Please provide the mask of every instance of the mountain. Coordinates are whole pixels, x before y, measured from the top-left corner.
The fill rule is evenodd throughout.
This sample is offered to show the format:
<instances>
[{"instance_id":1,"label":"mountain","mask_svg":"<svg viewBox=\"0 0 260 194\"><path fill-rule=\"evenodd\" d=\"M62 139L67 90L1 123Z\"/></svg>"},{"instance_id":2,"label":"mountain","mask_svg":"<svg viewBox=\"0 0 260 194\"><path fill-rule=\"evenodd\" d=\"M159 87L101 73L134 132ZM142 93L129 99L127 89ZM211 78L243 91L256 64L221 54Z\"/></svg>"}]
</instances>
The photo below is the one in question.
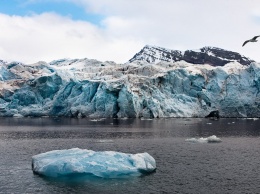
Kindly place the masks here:
<instances>
[{"instance_id":1,"label":"mountain","mask_svg":"<svg viewBox=\"0 0 260 194\"><path fill-rule=\"evenodd\" d=\"M221 117L260 117L260 65L236 53L215 48L204 48L197 51L173 51L156 47L150 47L146 47L127 63L119 64L109 61L103 62L91 59L63 59L54 61L50 63L40 62L33 64L25 64L17 62L10 62L0 61L0 116L5 117L47 116L80 117L111 117L118 118L129 117L150 118L173 117L204 117L214 110L218 110Z\"/></svg>"},{"instance_id":2,"label":"mountain","mask_svg":"<svg viewBox=\"0 0 260 194\"><path fill-rule=\"evenodd\" d=\"M137 61L145 61L149 63L155 63L163 61L168 62L175 62L183 60L189 63L196 64L208 64L214 66L223 66L228 63L236 61L237 62L243 65L248 65L252 62L254 62L254 61L235 52L229 51L222 49L214 47L204 47L198 50L188 50L184 51L172 50L155 46L151 46L147 45L145 47L132 58L128 61L131 63Z\"/></svg>"}]
</instances>

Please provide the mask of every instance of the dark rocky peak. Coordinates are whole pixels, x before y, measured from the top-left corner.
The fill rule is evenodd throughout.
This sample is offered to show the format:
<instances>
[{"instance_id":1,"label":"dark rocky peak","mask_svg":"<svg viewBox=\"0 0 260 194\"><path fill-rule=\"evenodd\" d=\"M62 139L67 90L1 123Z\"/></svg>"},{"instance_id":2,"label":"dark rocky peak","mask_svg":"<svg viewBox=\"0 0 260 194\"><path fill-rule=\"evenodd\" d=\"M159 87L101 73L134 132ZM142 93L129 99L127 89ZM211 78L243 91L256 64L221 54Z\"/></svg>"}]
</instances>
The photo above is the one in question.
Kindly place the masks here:
<instances>
[{"instance_id":1,"label":"dark rocky peak","mask_svg":"<svg viewBox=\"0 0 260 194\"><path fill-rule=\"evenodd\" d=\"M130 63L136 61L145 61L149 63L154 63L162 61L171 62L173 62L181 60L182 56L182 52L177 50L172 50L160 47L154 46L146 45L139 53L135 54L135 56L129 60Z\"/></svg>"},{"instance_id":2,"label":"dark rocky peak","mask_svg":"<svg viewBox=\"0 0 260 194\"><path fill-rule=\"evenodd\" d=\"M168 62L174 62L183 60L190 63L195 64L208 64L214 66L222 66L230 62L231 62L235 61L240 63L243 65L248 65L252 62L254 62L254 61L235 52L229 51L222 49L214 47L204 47L200 49L196 50L187 50L183 52L181 51L168 49L160 47L146 45L145 47L132 58L128 61L131 63L135 61L145 61L149 63L155 63L163 61Z\"/></svg>"}]
</instances>

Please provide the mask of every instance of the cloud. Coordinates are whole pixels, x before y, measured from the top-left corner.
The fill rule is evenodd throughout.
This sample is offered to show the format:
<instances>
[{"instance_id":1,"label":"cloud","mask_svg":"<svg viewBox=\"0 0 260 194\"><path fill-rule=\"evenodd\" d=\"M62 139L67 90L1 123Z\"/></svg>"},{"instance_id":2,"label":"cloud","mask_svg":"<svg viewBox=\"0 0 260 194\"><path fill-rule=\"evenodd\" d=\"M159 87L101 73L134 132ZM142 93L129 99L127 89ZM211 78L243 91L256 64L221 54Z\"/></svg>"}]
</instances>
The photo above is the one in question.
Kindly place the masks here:
<instances>
[{"instance_id":1,"label":"cloud","mask_svg":"<svg viewBox=\"0 0 260 194\"><path fill-rule=\"evenodd\" d=\"M245 48L240 47L244 40L259 33L260 31L260 25L254 21L255 9L260 6L260 2L256 1L238 0L221 0L217 1L201 0L164 0L160 1L156 0L133 0L129 1L107 0L72 0L82 4L88 12L92 12L98 14L104 14L106 17L102 23L110 33L115 33L119 36L134 37L149 44L153 44L174 49L182 49L180 50L199 48L205 46L215 46L239 52L260 61L260 57L258 53L260 44L250 45Z\"/></svg>"},{"instance_id":2,"label":"cloud","mask_svg":"<svg viewBox=\"0 0 260 194\"><path fill-rule=\"evenodd\" d=\"M255 20L259 15L255 8L260 6L260 2L256 1L240 0L221 0L217 1L201 0L197 0L196 3L192 0L120 0L65 0L63 1L74 3L83 7L87 14L102 15L102 20L98 23L93 23L86 21L74 20L69 17L62 16L58 13L46 13L38 15L23 16L11 16L0 14L0 58L7 60L20 60L26 62L33 62L41 60L49 61L54 59L63 58L95 58L99 60L113 60L117 62L125 62L129 59L146 44L156 45L168 48L182 50L199 48L205 46L214 46L238 52L254 59L260 61L259 48L260 50L260 43L252 43L242 47L243 40L250 38L260 32L260 23ZM45 0L33 0L33 3L41 2Z\"/></svg>"},{"instance_id":3,"label":"cloud","mask_svg":"<svg viewBox=\"0 0 260 194\"><path fill-rule=\"evenodd\" d=\"M90 23L82 21L74 21L69 18L60 16L53 13L48 13L44 14L23 17L19 16L11 16L0 14L0 58L6 60L15 60L32 63L41 60L49 61L60 58L93 58L101 60L116 60L119 62L125 62L133 53L133 48L140 46L138 41L130 38L116 38L110 35L104 30ZM126 48L128 44L130 48Z\"/></svg>"}]
</instances>

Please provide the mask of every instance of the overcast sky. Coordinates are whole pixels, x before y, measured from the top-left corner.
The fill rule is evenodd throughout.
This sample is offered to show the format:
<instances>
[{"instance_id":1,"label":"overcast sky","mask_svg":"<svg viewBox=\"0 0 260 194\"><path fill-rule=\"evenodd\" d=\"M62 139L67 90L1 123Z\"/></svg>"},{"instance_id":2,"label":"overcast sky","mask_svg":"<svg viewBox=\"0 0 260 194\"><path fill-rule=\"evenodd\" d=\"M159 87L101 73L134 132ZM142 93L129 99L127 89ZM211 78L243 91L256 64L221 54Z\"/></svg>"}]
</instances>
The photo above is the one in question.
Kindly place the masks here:
<instances>
[{"instance_id":1,"label":"overcast sky","mask_svg":"<svg viewBox=\"0 0 260 194\"><path fill-rule=\"evenodd\" d=\"M10 61L14 60L26 63L33 63L39 61L48 61L63 58L91 58L103 61L110 60L121 63L126 62L145 45L154 45L177 50L197 49L206 46L213 46L237 52L260 62L260 41L256 43L249 43L242 48L243 41L256 35L260 35L260 0L0 0L0 59Z\"/></svg>"}]
</instances>

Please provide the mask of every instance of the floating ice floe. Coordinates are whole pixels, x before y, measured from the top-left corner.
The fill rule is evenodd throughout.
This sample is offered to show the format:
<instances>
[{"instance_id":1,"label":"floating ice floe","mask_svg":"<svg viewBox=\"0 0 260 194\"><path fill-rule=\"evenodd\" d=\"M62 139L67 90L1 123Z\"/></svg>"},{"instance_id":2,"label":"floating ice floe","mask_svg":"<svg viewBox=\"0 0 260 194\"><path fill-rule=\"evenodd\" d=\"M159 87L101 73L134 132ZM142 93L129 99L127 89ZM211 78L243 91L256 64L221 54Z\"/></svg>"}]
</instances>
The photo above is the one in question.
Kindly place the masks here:
<instances>
[{"instance_id":1,"label":"floating ice floe","mask_svg":"<svg viewBox=\"0 0 260 194\"><path fill-rule=\"evenodd\" d=\"M245 118L248 120L252 120L255 121L260 119L258 118Z\"/></svg>"},{"instance_id":2,"label":"floating ice floe","mask_svg":"<svg viewBox=\"0 0 260 194\"><path fill-rule=\"evenodd\" d=\"M155 171L156 167L156 162L154 158L147 153L129 154L111 151L96 152L91 150L75 148L71 149L65 150L56 150L36 155L32 157L32 171L38 174L50 177L55 177L73 175L78 175L86 174L99 177L106 178L122 178L132 176L140 176L144 174L150 173Z\"/></svg>"},{"instance_id":3,"label":"floating ice floe","mask_svg":"<svg viewBox=\"0 0 260 194\"><path fill-rule=\"evenodd\" d=\"M105 120L105 118L100 118L102 119L93 119L89 121L96 122L97 122Z\"/></svg>"},{"instance_id":4,"label":"floating ice floe","mask_svg":"<svg viewBox=\"0 0 260 194\"><path fill-rule=\"evenodd\" d=\"M13 117L18 118L23 118L24 116L20 114L14 114Z\"/></svg>"},{"instance_id":5,"label":"floating ice floe","mask_svg":"<svg viewBox=\"0 0 260 194\"><path fill-rule=\"evenodd\" d=\"M113 143L114 141L110 139L105 139L103 140L98 140L95 142L100 143Z\"/></svg>"},{"instance_id":6,"label":"floating ice floe","mask_svg":"<svg viewBox=\"0 0 260 194\"><path fill-rule=\"evenodd\" d=\"M211 136L206 138L200 137L202 138L194 138L186 139L185 141L189 142L198 143L217 143L221 142L221 139L214 135Z\"/></svg>"},{"instance_id":7,"label":"floating ice floe","mask_svg":"<svg viewBox=\"0 0 260 194\"><path fill-rule=\"evenodd\" d=\"M142 116L141 120L144 120L142 121L147 120L154 120L149 118L143 118Z\"/></svg>"}]
</instances>

